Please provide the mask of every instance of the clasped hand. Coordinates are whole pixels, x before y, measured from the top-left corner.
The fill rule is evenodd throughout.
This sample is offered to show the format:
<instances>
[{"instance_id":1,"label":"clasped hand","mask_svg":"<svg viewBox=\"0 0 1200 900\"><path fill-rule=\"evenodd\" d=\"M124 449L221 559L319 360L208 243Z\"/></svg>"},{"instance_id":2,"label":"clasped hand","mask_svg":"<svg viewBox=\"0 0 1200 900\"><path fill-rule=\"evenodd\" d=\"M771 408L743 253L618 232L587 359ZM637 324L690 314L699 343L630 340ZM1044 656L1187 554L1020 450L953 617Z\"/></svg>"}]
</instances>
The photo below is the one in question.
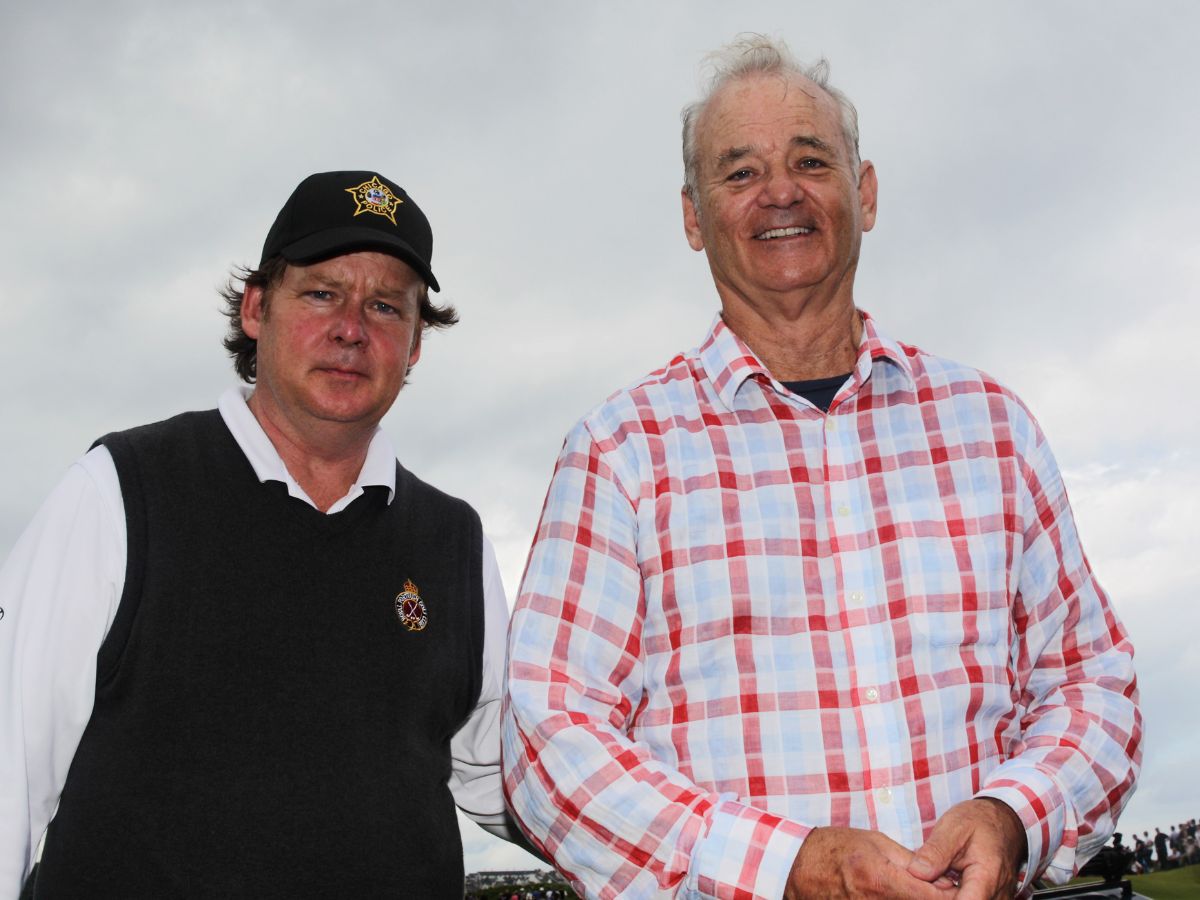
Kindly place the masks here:
<instances>
[{"instance_id":1,"label":"clasped hand","mask_svg":"<svg viewBox=\"0 0 1200 900\"><path fill-rule=\"evenodd\" d=\"M909 898L916 900L995 900L1014 897L1019 869L1026 852L1024 830L1016 814L1002 802L981 797L955 805L938 820L924 845L914 852L878 832L852 828L820 827L809 834L796 858L789 878L784 900L806 900L812 898Z\"/></svg>"}]
</instances>

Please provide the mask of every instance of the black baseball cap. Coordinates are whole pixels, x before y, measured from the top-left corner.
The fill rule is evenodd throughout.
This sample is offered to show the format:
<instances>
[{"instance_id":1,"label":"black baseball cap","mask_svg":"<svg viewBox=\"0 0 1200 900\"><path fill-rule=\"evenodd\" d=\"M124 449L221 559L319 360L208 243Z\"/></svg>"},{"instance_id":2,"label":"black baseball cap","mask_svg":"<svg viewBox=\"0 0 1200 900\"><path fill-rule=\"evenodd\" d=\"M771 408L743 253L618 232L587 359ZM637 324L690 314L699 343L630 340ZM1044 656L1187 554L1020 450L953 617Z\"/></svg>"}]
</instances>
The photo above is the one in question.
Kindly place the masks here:
<instances>
[{"instance_id":1,"label":"black baseball cap","mask_svg":"<svg viewBox=\"0 0 1200 900\"><path fill-rule=\"evenodd\" d=\"M432 232L427 218L402 188L374 171L340 171L314 174L304 179L295 189L279 213L265 240L260 266L277 254L292 264L304 265L349 252L375 250L396 256L417 271L433 291L441 290L431 268Z\"/></svg>"}]
</instances>

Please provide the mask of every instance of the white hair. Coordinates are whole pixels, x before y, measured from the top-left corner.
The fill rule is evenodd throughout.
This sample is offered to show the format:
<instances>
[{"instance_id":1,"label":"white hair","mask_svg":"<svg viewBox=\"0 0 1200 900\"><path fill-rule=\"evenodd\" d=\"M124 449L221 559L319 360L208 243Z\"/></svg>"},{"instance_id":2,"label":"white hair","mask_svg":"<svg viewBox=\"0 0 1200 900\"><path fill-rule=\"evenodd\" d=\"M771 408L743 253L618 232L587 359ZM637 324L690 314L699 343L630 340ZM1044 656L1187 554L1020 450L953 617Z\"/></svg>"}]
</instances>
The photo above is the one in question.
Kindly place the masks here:
<instances>
[{"instance_id":1,"label":"white hair","mask_svg":"<svg viewBox=\"0 0 1200 900\"><path fill-rule=\"evenodd\" d=\"M859 136L857 110L847 96L829 83L829 62L823 58L809 66L795 59L785 43L760 34L748 33L738 36L734 41L705 58L705 63L712 71L702 97L684 107L681 114L684 173L684 190L695 200L698 186L697 124L715 94L728 83L739 79L762 74L773 74L798 76L813 82L835 101L839 109L844 137L856 170L859 162Z\"/></svg>"}]
</instances>

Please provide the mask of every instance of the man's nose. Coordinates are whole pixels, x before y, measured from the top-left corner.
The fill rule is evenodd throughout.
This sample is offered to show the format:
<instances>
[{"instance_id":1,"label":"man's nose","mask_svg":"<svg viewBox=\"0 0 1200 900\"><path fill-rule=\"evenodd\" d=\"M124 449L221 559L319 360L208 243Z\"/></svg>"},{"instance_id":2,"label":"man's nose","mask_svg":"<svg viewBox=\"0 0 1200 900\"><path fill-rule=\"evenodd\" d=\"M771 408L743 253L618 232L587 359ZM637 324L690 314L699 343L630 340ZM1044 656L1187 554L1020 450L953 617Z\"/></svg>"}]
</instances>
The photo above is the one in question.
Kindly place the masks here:
<instances>
[{"instance_id":1,"label":"man's nose","mask_svg":"<svg viewBox=\"0 0 1200 900\"><path fill-rule=\"evenodd\" d=\"M760 205L786 208L803 199L804 193L797 177L785 169L778 169L768 172L763 180L760 196Z\"/></svg>"},{"instance_id":2,"label":"man's nose","mask_svg":"<svg viewBox=\"0 0 1200 900\"><path fill-rule=\"evenodd\" d=\"M352 344L361 344L366 342L367 336L364 306L359 302L347 302L340 307L335 318L331 332L331 336L335 341Z\"/></svg>"}]
</instances>

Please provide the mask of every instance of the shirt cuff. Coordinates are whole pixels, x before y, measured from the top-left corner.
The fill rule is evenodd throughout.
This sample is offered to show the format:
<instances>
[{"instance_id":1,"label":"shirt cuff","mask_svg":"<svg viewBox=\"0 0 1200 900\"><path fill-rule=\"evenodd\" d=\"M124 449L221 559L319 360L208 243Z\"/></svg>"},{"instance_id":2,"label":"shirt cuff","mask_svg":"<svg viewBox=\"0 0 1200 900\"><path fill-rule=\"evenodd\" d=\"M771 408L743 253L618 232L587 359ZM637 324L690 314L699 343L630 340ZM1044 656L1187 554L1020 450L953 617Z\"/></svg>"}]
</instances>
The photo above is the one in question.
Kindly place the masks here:
<instances>
[{"instance_id":1,"label":"shirt cuff","mask_svg":"<svg viewBox=\"0 0 1200 900\"><path fill-rule=\"evenodd\" d=\"M806 836L812 829L790 820L740 803L730 797L724 797L716 810L707 833L694 845L683 897L689 898L760 898L774 900L782 897L795 859Z\"/></svg>"},{"instance_id":2,"label":"shirt cuff","mask_svg":"<svg viewBox=\"0 0 1200 900\"><path fill-rule=\"evenodd\" d=\"M991 773L975 797L989 797L1003 802L1017 814L1025 828L1027 845L1026 863L1019 876L1018 893L1027 891L1034 879L1044 874L1049 881L1060 884L1069 880L1074 874L1076 838L1077 834L1073 812L1054 779L1034 764L1015 759L1002 764Z\"/></svg>"}]
</instances>

